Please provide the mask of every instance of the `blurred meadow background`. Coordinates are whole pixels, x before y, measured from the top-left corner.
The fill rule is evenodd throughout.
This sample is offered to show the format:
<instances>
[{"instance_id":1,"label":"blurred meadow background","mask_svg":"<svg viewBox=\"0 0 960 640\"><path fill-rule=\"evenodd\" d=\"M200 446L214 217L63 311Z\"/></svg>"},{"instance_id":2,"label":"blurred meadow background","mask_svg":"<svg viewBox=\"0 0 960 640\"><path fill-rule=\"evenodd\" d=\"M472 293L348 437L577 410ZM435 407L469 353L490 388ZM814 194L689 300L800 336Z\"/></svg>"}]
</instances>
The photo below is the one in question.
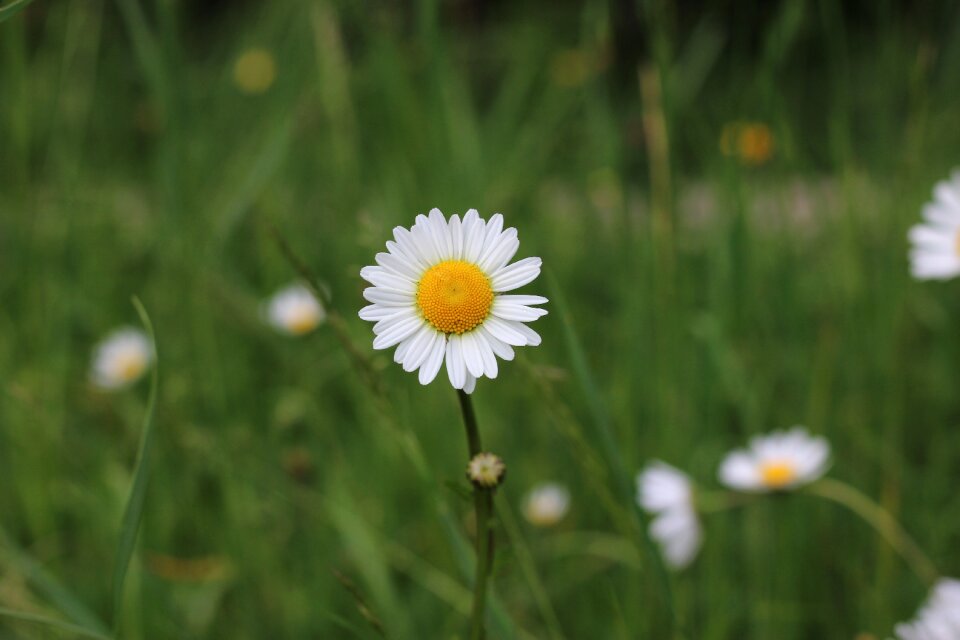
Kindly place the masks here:
<instances>
[{"instance_id":1,"label":"blurred meadow background","mask_svg":"<svg viewBox=\"0 0 960 640\"><path fill-rule=\"evenodd\" d=\"M541 347L520 350L495 381L481 380L474 396L486 447L504 457L510 472L498 496L498 549L488 635L492 638L880 638L913 613L927 591L878 534L846 510L801 493L705 517L703 551L690 568L668 575L674 613L644 545L632 477L650 458L664 459L712 490L721 456L757 433L803 423L833 445L833 476L857 486L895 515L946 575L960 573L960 395L960 284L913 282L908 273L906 235L935 184L957 164L960 135L960 6L949 0L916 2L595 0L578 3L439 0L413 2L102 0L37 0L0 26L0 606L105 630L113 618L112 569L147 405L148 381L113 394L92 387L88 374L93 345L116 326L140 323L130 296L140 297L156 328L160 383L142 528L119 613L122 638L464 638L470 603L472 512L463 471L468 456L460 416L445 374L426 388L371 347L359 274L398 226L429 210L502 212L522 240L518 257L542 256L546 274L523 291L549 296ZM260 318L261 301L298 277L273 230L332 293L331 320L301 338L279 335ZM547 480L570 489L570 512L554 526L540 528L522 517L523 496ZM72 638L71 632L0 616L0 638ZM343 338L373 370L357 369Z\"/></svg>"}]
</instances>

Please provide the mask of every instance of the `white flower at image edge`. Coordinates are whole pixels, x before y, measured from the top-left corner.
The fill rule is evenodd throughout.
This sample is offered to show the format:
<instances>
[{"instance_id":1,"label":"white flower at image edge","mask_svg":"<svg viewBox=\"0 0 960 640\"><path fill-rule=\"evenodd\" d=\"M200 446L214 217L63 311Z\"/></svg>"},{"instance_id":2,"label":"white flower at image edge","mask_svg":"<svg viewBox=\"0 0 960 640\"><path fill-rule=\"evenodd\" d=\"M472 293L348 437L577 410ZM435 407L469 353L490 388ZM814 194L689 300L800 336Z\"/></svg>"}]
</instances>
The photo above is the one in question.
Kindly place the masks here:
<instances>
[{"instance_id":1,"label":"white flower at image edge","mask_svg":"<svg viewBox=\"0 0 960 640\"><path fill-rule=\"evenodd\" d=\"M949 640L960 639L960 580L949 578L943 578L936 583L928 599L921 608L914 619L909 622L900 624L895 628L896 639L901 640Z\"/></svg>"},{"instance_id":2,"label":"white flower at image edge","mask_svg":"<svg viewBox=\"0 0 960 640\"><path fill-rule=\"evenodd\" d=\"M140 378L153 361L154 356L149 339L143 332L135 328L127 327L116 330L110 334L95 347L92 362L90 376L91 380L96 386L106 390L120 389L131 384Z\"/></svg>"},{"instance_id":3,"label":"white flower at image edge","mask_svg":"<svg viewBox=\"0 0 960 640\"><path fill-rule=\"evenodd\" d=\"M554 483L545 483L533 487L527 495L523 505L523 515L532 525L544 527L551 526L563 519L569 509L570 495L568 490L561 485Z\"/></svg>"},{"instance_id":4,"label":"white flower at image edge","mask_svg":"<svg viewBox=\"0 0 960 640\"><path fill-rule=\"evenodd\" d=\"M720 482L728 487L739 491L758 493L793 489L812 482L824 475L829 466L830 448L825 438L811 436L801 427L795 427L788 431L776 431L768 435L753 437L748 448L732 451L723 461L718 473Z\"/></svg>"},{"instance_id":5,"label":"white flower at image edge","mask_svg":"<svg viewBox=\"0 0 960 640\"><path fill-rule=\"evenodd\" d=\"M934 188L934 200L923 207L924 222L911 228L909 232L909 239L912 245L910 253L911 272L914 278L922 280L935 279L945 280L960 275L960 170L954 170L950 180L939 182Z\"/></svg>"},{"instance_id":6,"label":"white flower at image edge","mask_svg":"<svg viewBox=\"0 0 960 640\"><path fill-rule=\"evenodd\" d=\"M264 317L268 323L281 332L295 336L305 335L313 330L325 319L326 315L324 308L311 291L305 286L298 284L294 284L278 291L266 302L263 311Z\"/></svg>"},{"instance_id":7,"label":"white flower at image edge","mask_svg":"<svg viewBox=\"0 0 960 640\"><path fill-rule=\"evenodd\" d=\"M666 562L675 569L684 569L694 560L702 544L703 538L702 529L694 506L692 484L688 476L672 466L660 461L652 461L637 477L637 500L641 507L654 516L650 526L651 537L660 545Z\"/></svg>"},{"instance_id":8,"label":"white flower at image edge","mask_svg":"<svg viewBox=\"0 0 960 640\"><path fill-rule=\"evenodd\" d=\"M360 319L375 322L373 348L378 349L396 348L393 360L409 372L419 370L419 382L425 385L433 381L444 363L452 387L471 393L479 377L495 378L498 374L497 357L506 361L514 359L514 347L540 345L540 336L525 324L548 313L535 306L548 302L545 297L530 295L504 295L533 281L541 271L541 258L529 257L508 265L520 246L515 228L503 229L503 217L497 213L486 222L472 208L461 218L455 214L448 221L439 210L433 209L428 216L418 215L412 228L395 227L393 241L386 242L387 252L376 254L377 266L363 267L360 276L374 286L365 289L362 296L371 303L359 312Z\"/></svg>"}]
</instances>

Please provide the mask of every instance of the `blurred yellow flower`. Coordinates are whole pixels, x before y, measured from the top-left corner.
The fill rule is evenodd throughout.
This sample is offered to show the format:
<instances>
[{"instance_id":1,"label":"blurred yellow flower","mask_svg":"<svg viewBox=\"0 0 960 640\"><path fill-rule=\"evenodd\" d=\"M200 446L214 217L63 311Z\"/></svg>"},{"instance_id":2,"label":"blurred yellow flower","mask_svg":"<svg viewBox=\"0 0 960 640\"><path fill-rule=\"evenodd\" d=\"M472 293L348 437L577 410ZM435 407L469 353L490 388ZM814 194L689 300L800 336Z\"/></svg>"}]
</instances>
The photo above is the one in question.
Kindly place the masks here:
<instances>
[{"instance_id":1,"label":"blurred yellow flower","mask_svg":"<svg viewBox=\"0 0 960 640\"><path fill-rule=\"evenodd\" d=\"M146 563L150 572L159 577L172 582L195 583L202 583L225 580L231 577L233 573L232 563L225 556L213 555L189 558L178 557L159 553L148 553L146 557Z\"/></svg>"},{"instance_id":2,"label":"blurred yellow flower","mask_svg":"<svg viewBox=\"0 0 960 640\"><path fill-rule=\"evenodd\" d=\"M276 75L276 65L273 55L267 50L260 48L254 48L246 51L237 58L233 70L233 78L237 87L241 92L251 95L261 94L267 91L275 81Z\"/></svg>"},{"instance_id":3,"label":"blurred yellow flower","mask_svg":"<svg viewBox=\"0 0 960 640\"><path fill-rule=\"evenodd\" d=\"M725 156L738 158L745 165L758 166L764 164L773 156L775 145L774 137L770 128L765 123L755 122L738 121L726 124L723 128L720 139L720 150Z\"/></svg>"},{"instance_id":4,"label":"blurred yellow flower","mask_svg":"<svg viewBox=\"0 0 960 640\"><path fill-rule=\"evenodd\" d=\"M138 380L153 362L154 354L148 337L138 329L130 327L124 327L113 332L96 346L91 366L91 379L96 386L104 390L113 390L125 388Z\"/></svg>"},{"instance_id":5,"label":"blurred yellow flower","mask_svg":"<svg viewBox=\"0 0 960 640\"><path fill-rule=\"evenodd\" d=\"M575 88L583 85L593 75L609 67L610 55L606 48L601 46L598 50L577 48L561 50L554 54L550 63L550 77L553 84L565 88Z\"/></svg>"},{"instance_id":6,"label":"blurred yellow flower","mask_svg":"<svg viewBox=\"0 0 960 640\"><path fill-rule=\"evenodd\" d=\"M564 518L569 509L570 495L567 489L561 485L554 483L545 483L536 486L527 494L523 506L524 517L534 526L546 527L554 525Z\"/></svg>"},{"instance_id":7,"label":"blurred yellow flower","mask_svg":"<svg viewBox=\"0 0 960 640\"><path fill-rule=\"evenodd\" d=\"M308 288L300 284L294 284L280 290L264 303L262 310L262 314L267 322L280 332L295 336L300 336L310 333L326 318L326 313L321 303Z\"/></svg>"}]
</instances>

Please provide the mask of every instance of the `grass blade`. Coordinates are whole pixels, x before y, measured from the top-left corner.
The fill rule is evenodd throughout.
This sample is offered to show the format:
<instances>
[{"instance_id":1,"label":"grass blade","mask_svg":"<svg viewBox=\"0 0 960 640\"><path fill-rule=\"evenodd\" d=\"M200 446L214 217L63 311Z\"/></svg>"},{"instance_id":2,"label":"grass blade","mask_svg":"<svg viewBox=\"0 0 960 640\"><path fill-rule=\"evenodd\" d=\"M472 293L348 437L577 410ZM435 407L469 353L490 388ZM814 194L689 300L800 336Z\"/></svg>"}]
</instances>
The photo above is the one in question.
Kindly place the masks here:
<instances>
[{"instance_id":1,"label":"grass blade","mask_svg":"<svg viewBox=\"0 0 960 640\"><path fill-rule=\"evenodd\" d=\"M135 548L139 527L142 517L150 465L150 456L153 439L153 428L158 386L158 363L156 359L152 370L147 409L144 417L139 448L134 473L133 481L123 517L113 575L113 624L115 632L119 626L120 615L125 577ZM150 338L152 348L156 355L156 340L153 326L147 313L139 299L134 297L132 301Z\"/></svg>"},{"instance_id":2,"label":"grass blade","mask_svg":"<svg viewBox=\"0 0 960 640\"><path fill-rule=\"evenodd\" d=\"M4 617L23 622L47 626L77 636L102 640L111 640L110 636L88 629L84 627L41 615L25 612L17 611L0 607L0 617Z\"/></svg>"},{"instance_id":3,"label":"grass blade","mask_svg":"<svg viewBox=\"0 0 960 640\"><path fill-rule=\"evenodd\" d=\"M0 24L12 18L26 8L33 0L14 0L14 1L4 6L0 7Z\"/></svg>"},{"instance_id":4,"label":"grass blade","mask_svg":"<svg viewBox=\"0 0 960 640\"><path fill-rule=\"evenodd\" d=\"M0 528L0 541L11 563L33 589L44 597L62 614L78 625L97 633L106 633L107 629L105 624L65 586L43 568L40 563L15 544L6 531Z\"/></svg>"},{"instance_id":5,"label":"grass blade","mask_svg":"<svg viewBox=\"0 0 960 640\"><path fill-rule=\"evenodd\" d=\"M560 285L553 273L547 270L546 281L555 313L559 318L574 374L583 392L607 461L612 470L619 494L627 505L632 505L631 511L633 518L640 523L642 548L657 572L667 613L672 624L677 624L672 588L663 562L648 533L645 516L636 504L632 494L631 480L620 452L605 403L591 371L580 339L572 323L572 318Z\"/></svg>"}]
</instances>

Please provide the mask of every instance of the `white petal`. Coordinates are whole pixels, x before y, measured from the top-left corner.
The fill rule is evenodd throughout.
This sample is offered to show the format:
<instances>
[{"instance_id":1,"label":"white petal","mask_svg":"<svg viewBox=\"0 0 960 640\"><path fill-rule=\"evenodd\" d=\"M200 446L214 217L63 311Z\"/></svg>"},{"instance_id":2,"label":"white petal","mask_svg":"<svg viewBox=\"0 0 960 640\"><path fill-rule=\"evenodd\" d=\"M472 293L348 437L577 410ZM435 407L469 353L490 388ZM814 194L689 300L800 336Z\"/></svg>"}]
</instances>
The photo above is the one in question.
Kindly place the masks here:
<instances>
[{"instance_id":1,"label":"white petal","mask_svg":"<svg viewBox=\"0 0 960 640\"><path fill-rule=\"evenodd\" d=\"M636 478L638 504L646 510L654 513L683 507L688 509L691 505L692 497L691 482L687 475L670 465L658 460L654 460L648 464L642 472Z\"/></svg>"},{"instance_id":2,"label":"white petal","mask_svg":"<svg viewBox=\"0 0 960 640\"><path fill-rule=\"evenodd\" d=\"M928 249L937 249L944 252L952 253L956 253L958 237L956 231L952 230L944 230L933 227L929 225L924 224L913 226L908 233L909 240L916 246Z\"/></svg>"},{"instance_id":3,"label":"white petal","mask_svg":"<svg viewBox=\"0 0 960 640\"><path fill-rule=\"evenodd\" d=\"M433 265L440 261L436 242L433 236L430 223L427 217L421 214L417 216L416 223L411 229L412 236L418 250L424 258L427 265Z\"/></svg>"},{"instance_id":4,"label":"white petal","mask_svg":"<svg viewBox=\"0 0 960 640\"><path fill-rule=\"evenodd\" d=\"M525 346L527 343L527 337L521 332L516 329L513 323L502 320L490 314L483 322L483 326L495 337L507 344L513 346Z\"/></svg>"},{"instance_id":5,"label":"white petal","mask_svg":"<svg viewBox=\"0 0 960 640\"><path fill-rule=\"evenodd\" d=\"M453 334L448 337L447 341L446 366L448 373L449 380L454 388L462 389L466 381L467 374L462 351L462 341L460 336Z\"/></svg>"},{"instance_id":6,"label":"white petal","mask_svg":"<svg viewBox=\"0 0 960 640\"><path fill-rule=\"evenodd\" d=\"M401 341L394 352L393 359L396 364L401 364L410 347L413 343L417 334L402 341Z\"/></svg>"},{"instance_id":7,"label":"white petal","mask_svg":"<svg viewBox=\"0 0 960 640\"><path fill-rule=\"evenodd\" d=\"M513 321L505 321L511 329L512 329L523 336L526 342L526 346L537 346L541 344L541 336L534 330L528 326L522 323Z\"/></svg>"},{"instance_id":8,"label":"white petal","mask_svg":"<svg viewBox=\"0 0 960 640\"><path fill-rule=\"evenodd\" d=\"M396 253L392 251L388 253L377 253L375 258L376 262L391 272L402 276L414 281L418 280L422 272L416 268L415 264L407 257L399 252L397 245L391 241L387 241L387 248L394 247Z\"/></svg>"},{"instance_id":9,"label":"white petal","mask_svg":"<svg viewBox=\"0 0 960 640\"><path fill-rule=\"evenodd\" d=\"M541 269L542 262L540 258L536 257L529 257L502 268L495 273L491 279L494 291L501 292L512 290L524 286L538 277Z\"/></svg>"},{"instance_id":10,"label":"white petal","mask_svg":"<svg viewBox=\"0 0 960 640\"><path fill-rule=\"evenodd\" d=\"M408 372L412 372L422 365L424 361L428 356L431 349L437 337L437 332L431 326L424 324L413 337L411 344L401 363L404 370Z\"/></svg>"},{"instance_id":11,"label":"white petal","mask_svg":"<svg viewBox=\"0 0 960 640\"><path fill-rule=\"evenodd\" d=\"M391 273L382 267L365 267L361 271L361 277L376 286L385 290L408 294L412 296L416 290L416 285L408 278Z\"/></svg>"},{"instance_id":12,"label":"white petal","mask_svg":"<svg viewBox=\"0 0 960 640\"><path fill-rule=\"evenodd\" d=\"M496 212L487 223L485 228L483 244L476 262L479 264L490 252L494 250L500 237L503 227L503 216Z\"/></svg>"},{"instance_id":13,"label":"white petal","mask_svg":"<svg viewBox=\"0 0 960 640\"><path fill-rule=\"evenodd\" d=\"M428 384L434 380L443 362L446 349L446 337L442 334L438 332L436 334L437 338L434 342L429 355L420 368L419 377L419 382L423 385Z\"/></svg>"},{"instance_id":14,"label":"white petal","mask_svg":"<svg viewBox=\"0 0 960 640\"><path fill-rule=\"evenodd\" d=\"M465 382L463 388L464 392L471 395L474 391L476 386L477 378L467 373Z\"/></svg>"},{"instance_id":15,"label":"white petal","mask_svg":"<svg viewBox=\"0 0 960 640\"><path fill-rule=\"evenodd\" d=\"M373 348L378 350L388 348L399 343L423 326L422 320L418 317L414 317L399 322L375 337L373 344Z\"/></svg>"},{"instance_id":16,"label":"white petal","mask_svg":"<svg viewBox=\"0 0 960 640\"><path fill-rule=\"evenodd\" d=\"M512 347L496 337L482 324L476 330L482 334L489 344L496 356L506 361L512 361L515 355Z\"/></svg>"},{"instance_id":17,"label":"white petal","mask_svg":"<svg viewBox=\"0 0 960 640\"><path fill-rule=\"evenodd\" d=\"M502 319L523 322L529 322L534 321L547 314L547 311L539 308L502 302L498 297L494 302L491 311L494 315Z\"/></svg>"},{"instance_id":18,"label":"white petal","mask_svg":"<svg viewBox=\"0 0 960 640\"><path fill-rule=\"evenodd\" d=\"M476 263L480 255L485 237L485 232L486 224L484 220L479 218L476 211L471 209L465 216L463 225L464 243L463 259L469 262Z\"/></svg>"},{"instance_id":19,"label":"white petal","mask_svg":"<svg viewBox=\"0 0 960 640\"><path fill-rule=\"evenodd\" d=\"M358 314L361 319L368 321L377 321L395 314L399 311L398 307L387 307L376 304L372 304L362 308Z\"/></svg>"},{"instance_id":20,"label":"white petal","mask_svg":"<svg viewBox=\"0 0 960 640\"><path fill-rule=\"evenodd\" d=\"M422 270L430 266L429 256L425 254L421 251L419 243L411 230L399 226L394 228L394 237L398 246L407 258L416 262L417 266Z\"/></svg>"},{"instance_id":21,"label":"white petal","mask_svg":"<svg viewBox=\"0 0 960 640\"><path fill-rule=\"evenodd\" d=\"M547 298L541 296L531 295L521 295L506 294L497 296L497 300L501 302L514 304L527 305L533 305L544 304L548 302Z\"/></svg>"},{"instance_id":22,"label":"white petal","mask_svg":"<svg viewBox=\"0 0 960 640\"><path fill-rule=\"evenodd\" d=\"M479 346L476 341L476 336L471 332L461 334L461 340L463 351L463 357L468 371L475 377L481 377L484 372L484 366Z\"/></svg>"},{"instance_id":23,"label":"white petal","mask_svg":"<svg viewBox=\"0 0 960 640\"><path fill-rule=\"evenodd\" d=\"M449 221L449 231L451 239L452 252L451 253L451 259L458 260L462 259L464 241L461 222L458 214L453 214Z\"/></svg>"},{"instance_id":24,"label":"white petal","mask_svg":"<svg viewBox=\"0 0 960 640\"><path fill-rule=\"evenodd\" d=\"M414 295L407 293L401 293L394 291L377 287L370 287L363 290L363 297L370 302L386 306L410 306L414 304Z\"/></svg>"},{"instance_id":25,"label":"white petal","mask_svg":"<svg viewBox=\"0 0 960 640\"><path fill-rule=\"evenodd\" d=\"M941 203L935 202L924 206L922 210L922 215L925 220L935 226L955 229L960 227L960 208L952 208Z\"/></svg>"},{"instance_id":26,"label":"white petal","mask_svg":"<svg viewBox=\"0 0 960 640\"><path fill-rule=\"evenodd\" d=\"M474 342L477 346L479 350L483 364L483 375L491 379L497 378L498 372L498 366L495 354L491 346L486 337L486 334L479 331L471 331L474 338Z\"/></svg>"},{"instance_id":27,"label":"white petal","mask_svg":"<svg viewBox=\"0 0 960 640\"><path fill-rule=\"evenodd\" d=\"M960 257L942 254L936 255L916 253L911 253L911 273L914 278L922 280L943 280L952 278L960 274Z\"/></svg>"},{"instance_id":28,"label":"white petal","mask_svg":"<svg viewBox=\"0 0 960 640\"><path fill-rule=\"evenodd\" d=\"M373 326L373 333L376 335L383 333L399 323L409 320L411 318L420 318L413 308L394 307L386 307L396 312L381 319Z\"/></svg>"},{"instance_id":29,"label":"white petal","mask_svg":"<svg viewBox=\"0 0 960 640\"><path fill-rule=\"evenodd\" d=\"M758 491L764 489L756 463L748 453L742 450L738 450L731 453L723 460L718 475L720 482L726 486L741 491Z\"/></svg>"},{"instance_id":30,"label":"white petal","mask_svg":"<svg viewBox=\"0 0 960 640\"><path fill-rule=\"evenodd\" d=\"M488 249L481 258L478 265L485 273L494 273L503 267L516 253L519 248L519 241L517 237L517 232L515 228L509 228L501 234L493 246Z\"/></svg>"},{"instance_id":31,"label":"white petal","mask_svg":"<svg viewBox=\"0 0 960 640\"><path fill-rule=\"evenodd\" d=\"M433 233L438 245L438 254L441 259L449 259L453 251L453 247L448 224L446 219L438 208L434 208L430 210L429 219L432 225Z\"/></svg>"}]
</instances>

